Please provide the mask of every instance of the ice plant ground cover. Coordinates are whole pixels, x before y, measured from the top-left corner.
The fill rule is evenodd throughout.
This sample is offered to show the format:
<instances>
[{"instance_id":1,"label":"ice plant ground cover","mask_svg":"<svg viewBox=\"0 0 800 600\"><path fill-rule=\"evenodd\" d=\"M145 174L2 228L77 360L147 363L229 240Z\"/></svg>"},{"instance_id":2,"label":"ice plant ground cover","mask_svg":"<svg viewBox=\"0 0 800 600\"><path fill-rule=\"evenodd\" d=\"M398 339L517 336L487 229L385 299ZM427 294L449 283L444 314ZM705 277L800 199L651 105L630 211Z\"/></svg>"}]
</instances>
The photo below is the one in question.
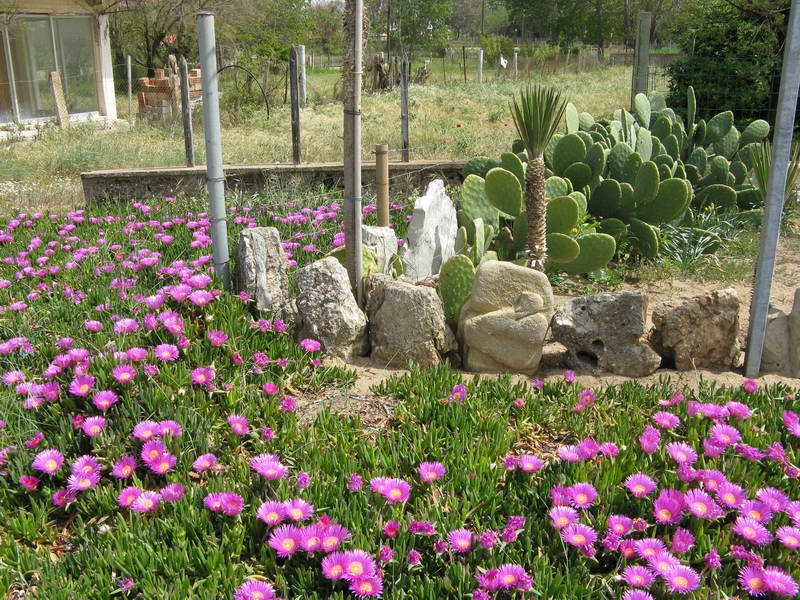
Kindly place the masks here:
<instances>
[{"instance_id":1,"label":"ice plant ground cover","mask_svg":"<svg viewBox=\"0 0 800 600\"><path fill-rule=\"evenodd\" d=\"M234 599L383 597L388 598L661 598L794 597L800 580L800 428L798 391L784 386L674 390L667 380L650 389L632 383L606 389L583 390L568 372L563 381L522 385L507 379L470 379L445 367L393 377L375 391L400 399L395 416L384 431L368 433L357 420L325 412L310 427L297 424L297 399L352 382L352 372L324 365L314 340L296 342L281 320L254 319L246 298L221 293L210 275L208 222L199 203L165 201L58 215L20 215L0 223L0 377L0 590L18 598L169 598ZM233 212L234 229L258 223L279 225L293 260L308 262L339 242L340 207L330 202L306 210L298 206ZM401 234L405 215L395 210L395 221Z\"/></svg>"}]
</instances>

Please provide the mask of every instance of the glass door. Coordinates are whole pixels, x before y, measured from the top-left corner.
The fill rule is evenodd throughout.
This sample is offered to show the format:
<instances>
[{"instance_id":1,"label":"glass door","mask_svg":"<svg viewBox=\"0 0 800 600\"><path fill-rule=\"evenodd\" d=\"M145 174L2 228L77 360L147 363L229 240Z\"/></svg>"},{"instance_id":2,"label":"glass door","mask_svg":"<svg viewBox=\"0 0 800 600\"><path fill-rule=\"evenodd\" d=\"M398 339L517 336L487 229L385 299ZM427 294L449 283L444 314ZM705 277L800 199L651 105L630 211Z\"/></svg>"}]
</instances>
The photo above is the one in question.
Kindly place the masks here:
<instances>
[{"instance_id":1,"label":"glass door","mask_svg":"<svg viewBox=\"0 0 800 600\"><path fill-rule=\"evenodd\" d=\"M6 55L6 41L4 31L0 28L0 124L5 123L9 123L13 121L13 101L12 97L10 63Z\"/></svg>"},{"instance_id":2,"label":"glass door","mask_svg":"<svg viewBox=\"0 0 800 600\"><path fill-rule=\"evenodd\" d=\"M11 52L11 59L14 69L17 98L21 119L30 119L54 116L54 103L49 86L49 73L57 69L53 45L53 38L49 17L23 17L9 29Z\"/></svg>"}]
</instances>

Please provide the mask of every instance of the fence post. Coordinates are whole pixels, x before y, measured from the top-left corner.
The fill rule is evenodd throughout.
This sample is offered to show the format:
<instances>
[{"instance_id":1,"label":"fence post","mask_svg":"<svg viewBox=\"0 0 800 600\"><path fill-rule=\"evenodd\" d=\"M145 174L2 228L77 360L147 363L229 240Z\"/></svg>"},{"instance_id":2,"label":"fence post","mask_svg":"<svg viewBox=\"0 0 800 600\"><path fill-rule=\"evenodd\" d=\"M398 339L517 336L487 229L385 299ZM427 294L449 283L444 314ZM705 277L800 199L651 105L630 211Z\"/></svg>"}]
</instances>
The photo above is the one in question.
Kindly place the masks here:
<instances>
[{"instance_id":1,"label":"fence post","mask_svg":"<svg viewBox=\"0 0 800 600\"><path fill-rule=\"evenodd\" d=\"M291 96L291 121L292 149L293 163L296 165L300 164L301 160L300 123L300 113L299 109L300 101L300 86L298 68L298 50L297 46L292 46L290 54L289 67L289 76Z\"/></svg>"},{"instance_id":2,"label":"fence post","mask_svg":"<svg viewBox=\"0 0 800 600\"><path fill-rule=\"evenodd\" d=\"M483 81L483 77L484 55L484 51L481 47L478 52L478 82L480 85Z\"/></svg>"},{"instance_id":3,"label":"fence post","mask_svg":"<svg viewBox=\"0 0 800 600\"><path fill-rule=\"evenodd\" d=\"M409 93L409 83L408 78L409 74L410 64L408 57L404 57L401 63L401 80L400 85L401 107L401 125L402 147L402 161L409 162Z\"/></svg>"},{"instance_id":4,"label":"fence post","mask_svg":"<svg viewBox=\"0 0 800 600\"><path fill-rule=\"evenodd\" d=\"M389 227L389 178L388 145L384 144L376 144L375 148L376 162L377 211L377 215L378 225L382 227Z\"/></svg>"},{"instance_id":5,"label":"fence post","mask_svg":"<svg viewBox=\"0 0 800 600\"><path fill-rule=\"evenodd\" d=\"M345 0L345 53L342 69L344 76L343 84L344 122L343 143L345 222L345 249L347 269L351 285L357 298L361 298L362 260L362 237L361 134L361 112L363 29L363 0Z\"/></svg>"},{"instance_id":6,"label":"fence post","mask_svg":"<svg viewBox=\"0 0 800 600\"><path fill-rule=\"evenodd\" d=\"M463 71L464 83L467 83L467 75L466 56L466 52L465 45L462 45L462 53Z\"/></svg>"},{"instance_id":7,"label":"fence post","mask_svg":"<svg viewBox=\"0 0 800 600\"><path fill-rule=\"evenodd\" d=\"M639 12L639 24L635 46L631 93L631 110L634 110L634 102L635 96L639 93L647 94L648 90L650 35L652 17L652 13L645 11Z\"/></svg>"},{"instance_id":8,"label":"fence post","mask_svg":"<svg viewBox=\"0 0 800 600\"><path fill-rule=\"evenodd\" d=\"M192 109L191 105L189 75L188 74L188 65L186 59L182 56L180 60L180 77L181 99L181 108L185 146L186 162L188 167L195 167L195 159L193 143Z\"/></svg>"},{"instance_id":9,"label":"fence post","mask_svg":"<svg viewBox=\"0 0 800 600\"><path fill-rule=\"evenodd\" d=\"M298 53L299 79L300 104L304 106L307 101L307 85L306 62L306 49L305 45L297 45Z\"/></svg>"},{"instance_id":10,"label":"fence post","mask_svg":"<svg viewBox=\"0 0 800 600\"><path fill-rule=\"evenodd\" d=\"M197 14L197 28L203 87L203 104L207 170L207 181L210 209L212 249L215 273L221 280L225 290L230 290L231 285L229 266L229 256L225 199L225 182L222 158L221 131L219 107L218 76L214 21L214 14L209 11L202 11Z\"/></svg>"},{"instance_id":11,"label":"fence post","mask_svg":"<svg viewBox=\"0 0 800 600\"><path fill-rule=\"evenodd\" d=\"M513 62L514 74L514 79L518 81L518 59L519 53L517 49L515 49L514 52Z\"/></svg>"},{"instance_id":12,"label":"fence post","mask_svg":"<svg viewBox=\"0 0 800 600\"><path fill-rule=\"evenodd\" d=\"M129 125L133 125L133 113L132 90L132 68L131 55L127 55L126 59L127 75L127 88L128 110L128 119Z\"/></svg>"},{"instance_id":13,"label":"fence post","mask_svg":"<svg viewBox=\"0 0 800 600\"><path fill-rule=\"evenodd\" d=\"M759 255L756 265L753 294L750 307L750 316L745 364L745 376L752 378L757 377L760 371L769 307L769 303L786 188L786 182L792 146L793 129L800 85L800 61L796 60L800 52L800 0L792 0L788 22L786 42L784 52L776 119L773 135L772 157L766 194Z\"/></svg>"}]
</instances>

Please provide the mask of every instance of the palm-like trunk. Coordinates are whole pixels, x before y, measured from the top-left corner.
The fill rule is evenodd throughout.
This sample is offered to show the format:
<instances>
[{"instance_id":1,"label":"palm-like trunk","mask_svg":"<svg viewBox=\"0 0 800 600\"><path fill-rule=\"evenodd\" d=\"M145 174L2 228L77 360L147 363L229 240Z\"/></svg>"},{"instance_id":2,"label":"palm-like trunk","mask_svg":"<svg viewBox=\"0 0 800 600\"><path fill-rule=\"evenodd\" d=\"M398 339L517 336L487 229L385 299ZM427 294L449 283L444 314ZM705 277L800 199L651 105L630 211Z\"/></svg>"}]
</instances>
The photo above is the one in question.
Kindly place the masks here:
<instances>
[{"instance_id":1,"label":"palm-like trunk","mask_svg":"<svg viewBox=\"0 0 800 600\"><path fill-rule=\"evenodd\" d=\"M545 192L545 165L543 157L539 155L529 160L526 171L525 200L528 227L526 250L528 266L540 271L544 271L547 254L546 239L546 218L547 202Z\"/></svg>"}]
</instances>

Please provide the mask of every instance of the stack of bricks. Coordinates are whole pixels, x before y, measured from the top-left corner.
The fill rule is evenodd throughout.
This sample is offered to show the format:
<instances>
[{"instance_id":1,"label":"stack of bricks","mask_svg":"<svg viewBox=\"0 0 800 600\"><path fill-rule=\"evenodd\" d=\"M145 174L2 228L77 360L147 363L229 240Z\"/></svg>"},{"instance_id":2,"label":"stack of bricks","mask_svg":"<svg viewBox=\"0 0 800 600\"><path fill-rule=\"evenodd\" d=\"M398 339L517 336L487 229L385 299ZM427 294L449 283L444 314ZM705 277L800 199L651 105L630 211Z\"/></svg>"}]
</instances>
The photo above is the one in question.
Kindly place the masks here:
<instances>
[{"instance_id":1,"label":"stack of bricks","mask_svg":"<svg viewBox=\"0 0 800 600\"><path fill-rule=\"evenodd\" d=\"M174 118L178 118L179 114L174 114L173 110L179 110L181 94L180 85L180 77L170 69L155 69L155 76L151 78L143 77L138 80L139 88L138 99L140 116L147 116L163 120ZM202 97L201 69L190 69L189 74L189 97L193 104Z\"/></svg>"}]
</instances>

